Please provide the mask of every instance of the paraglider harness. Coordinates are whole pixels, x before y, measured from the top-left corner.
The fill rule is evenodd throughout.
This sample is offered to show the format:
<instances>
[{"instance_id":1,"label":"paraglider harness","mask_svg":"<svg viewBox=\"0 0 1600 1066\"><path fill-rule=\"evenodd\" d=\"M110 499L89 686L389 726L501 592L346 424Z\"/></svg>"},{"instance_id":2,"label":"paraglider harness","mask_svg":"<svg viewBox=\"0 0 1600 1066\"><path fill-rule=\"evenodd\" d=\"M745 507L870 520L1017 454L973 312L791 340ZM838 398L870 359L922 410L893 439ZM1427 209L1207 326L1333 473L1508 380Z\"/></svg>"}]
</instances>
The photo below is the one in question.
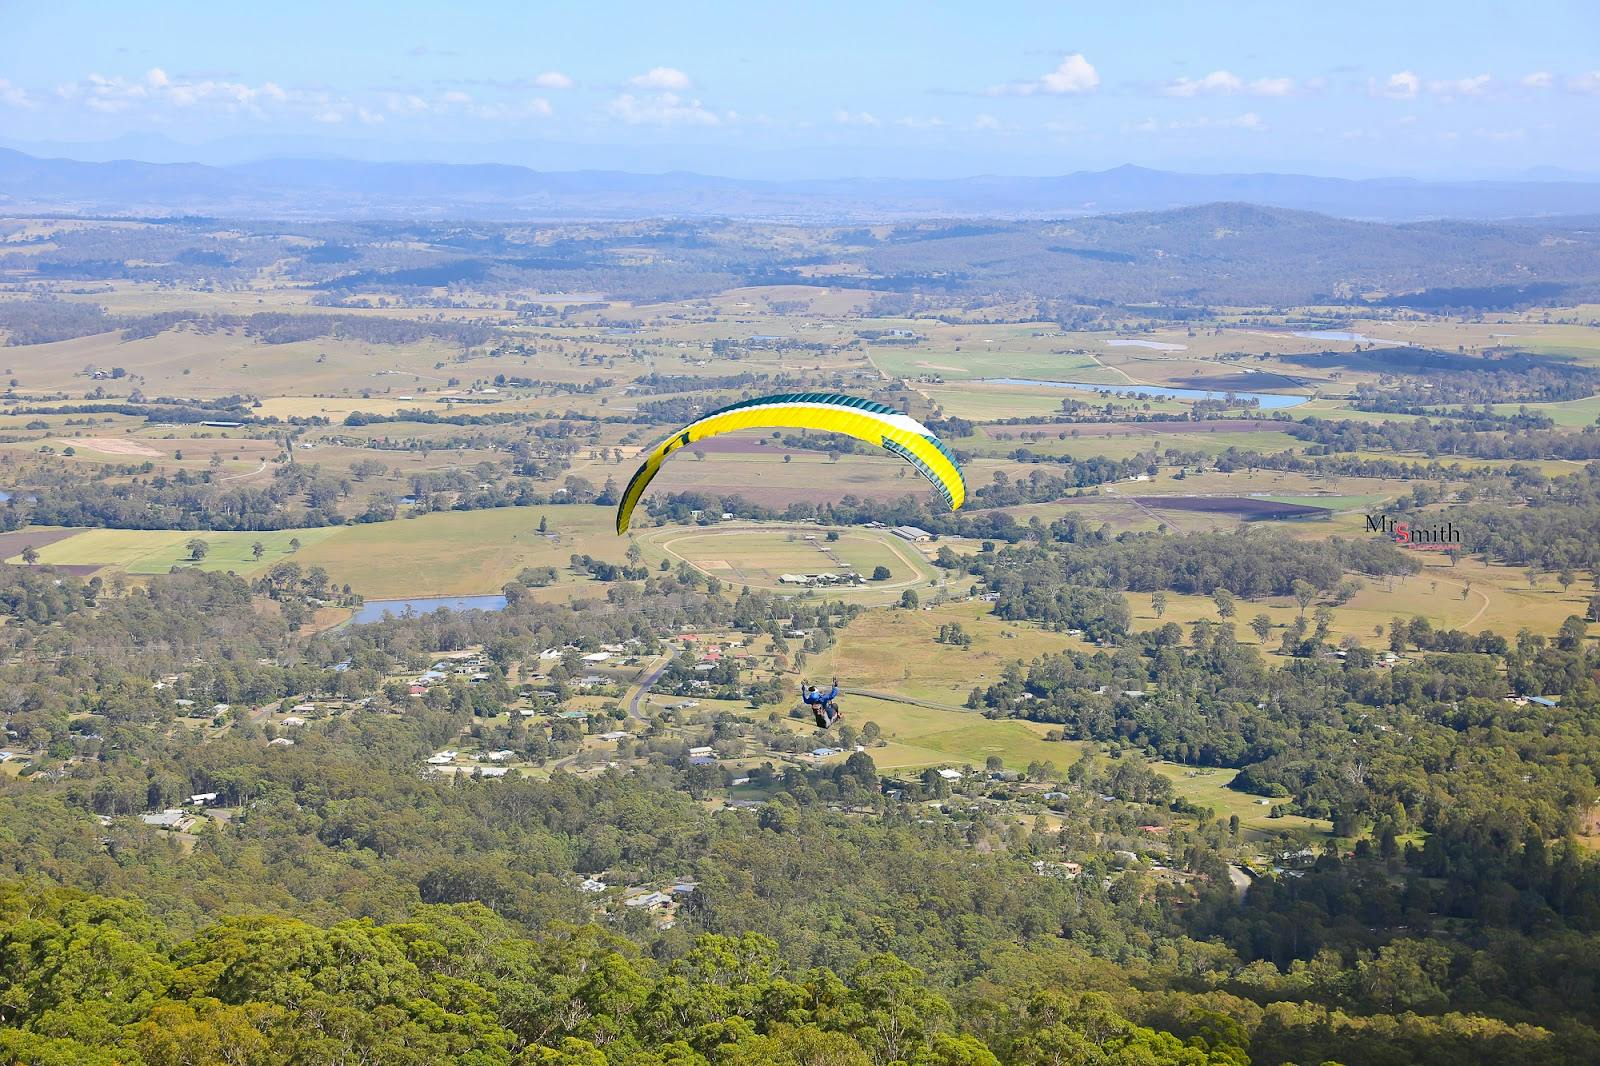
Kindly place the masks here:
<instances>
[{"instance_id":1,"label":"paraglider harness","mask_svg":"<svg viewBox=\"0 0 1600 1066\"><path fill-rule=\"evenodd\" d=\"M835 701L839 691L837 680L835 680L831 691L825 694L819 693L815 686L807 686L802 683L802 700L813 709L818 729L828 729L839 720L840 713Z\"/></svg>"}]
</instances>

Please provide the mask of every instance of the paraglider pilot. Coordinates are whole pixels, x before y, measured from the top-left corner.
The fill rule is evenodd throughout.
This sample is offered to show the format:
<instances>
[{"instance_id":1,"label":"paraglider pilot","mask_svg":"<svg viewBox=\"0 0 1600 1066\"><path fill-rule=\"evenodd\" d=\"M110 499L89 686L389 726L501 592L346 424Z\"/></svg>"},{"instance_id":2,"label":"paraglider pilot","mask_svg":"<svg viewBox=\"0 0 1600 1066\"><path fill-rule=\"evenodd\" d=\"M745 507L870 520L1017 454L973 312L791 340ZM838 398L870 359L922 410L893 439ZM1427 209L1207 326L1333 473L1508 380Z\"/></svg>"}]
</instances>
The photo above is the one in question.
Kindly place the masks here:
<instances>
[{"instance_id":1,"label":"paraglider pilot","mask_svg":"<svg viewBox=\"0 0 1600 1066\"><path fill-rule=\"evenodd\" d=\"M805 703L813 708L818 728L823 729L829 728L839 719L839 710L834 702L840 690L836 678L830 691L824 694L819 692L816 686L802 684L802 697Z\"/></svg>"}]
</instances>

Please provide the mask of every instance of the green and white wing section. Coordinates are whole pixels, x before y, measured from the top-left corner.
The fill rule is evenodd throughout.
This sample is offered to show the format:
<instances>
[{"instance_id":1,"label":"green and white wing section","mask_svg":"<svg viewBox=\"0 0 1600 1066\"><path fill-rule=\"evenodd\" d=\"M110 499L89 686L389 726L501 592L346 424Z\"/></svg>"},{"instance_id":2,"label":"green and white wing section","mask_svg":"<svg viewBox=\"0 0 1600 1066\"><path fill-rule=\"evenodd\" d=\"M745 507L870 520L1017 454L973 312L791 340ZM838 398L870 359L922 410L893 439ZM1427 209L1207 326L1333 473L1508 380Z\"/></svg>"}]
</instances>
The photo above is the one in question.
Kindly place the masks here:
<instances>
[{"instance_id":1,"label":"green and white wing section","mask_svg":"<svg viewBox=\"0 0 1600 1066\"><path fill-rule=\"evenodd\" d=\"M620 501L615 518L618 535L627 532L633 510L666 459L676 451L692 443L735 430L758 428L796 428L843 434L882 447L911 463L935 488L952 510L962 507L966 493L964 476L950 450L920 422L885 405L844 394L815 392L772 395L738 402L710 413L675 432L652 451L632 477Z\"/></svg>"}]
</instances>

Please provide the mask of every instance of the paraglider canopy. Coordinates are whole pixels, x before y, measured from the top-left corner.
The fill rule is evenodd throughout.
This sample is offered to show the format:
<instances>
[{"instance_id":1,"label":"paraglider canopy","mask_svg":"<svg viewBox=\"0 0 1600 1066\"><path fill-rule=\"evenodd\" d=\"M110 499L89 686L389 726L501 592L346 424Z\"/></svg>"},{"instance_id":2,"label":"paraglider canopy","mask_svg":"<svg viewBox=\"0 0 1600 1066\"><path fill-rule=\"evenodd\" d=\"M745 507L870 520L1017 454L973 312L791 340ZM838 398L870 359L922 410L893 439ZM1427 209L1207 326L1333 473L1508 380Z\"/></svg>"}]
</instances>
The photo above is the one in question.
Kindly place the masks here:
<instances>
[{"instance_id":1,"label":"paraglider canopy","mask_svg":"<svg viewBox=\"0 0 1600 1066\"><path fill-rule=\"evenodd\" d=\"M691 443L734 430L756 428L799 428L844 434L882 447L906 460L933 485L951 509L958 509L965 500L964 476L949 449L919 421L882 404L841 393L812 392L771 395L742 401L712 412L676 431L650 453L631 479L620 500L616 516L617 534L626 533L634 508L668 456Z\"/></svg>"}]
</instances>

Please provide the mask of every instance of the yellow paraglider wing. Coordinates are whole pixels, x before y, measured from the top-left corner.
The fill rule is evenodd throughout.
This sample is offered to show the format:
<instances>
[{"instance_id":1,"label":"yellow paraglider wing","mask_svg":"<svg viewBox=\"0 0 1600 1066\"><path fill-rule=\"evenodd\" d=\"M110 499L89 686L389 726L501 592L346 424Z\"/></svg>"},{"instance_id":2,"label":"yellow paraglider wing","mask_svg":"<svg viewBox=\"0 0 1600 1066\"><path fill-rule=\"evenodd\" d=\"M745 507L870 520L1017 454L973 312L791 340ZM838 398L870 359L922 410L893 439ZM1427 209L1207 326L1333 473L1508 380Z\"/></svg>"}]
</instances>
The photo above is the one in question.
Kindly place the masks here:
<instances>
[{"instance_id":1,"label":"yellow paraglider wing","mask_svg":"<svg viewBox=\"0 0 1600 1066\"><path fill-rule=\"evenodd\" d=\"M950 451L922 423L885 405L839 393L798 393L767 396L736 403L710 413L674 433L649 454L629 482L619 503L615 521L618 534L626 533L635 506L669 455L690 443L735 430L754 428L798 428L843 434L886 449L910 462L939 492L951 509L961 508L966 494L963 474Z\"/></svg>"}]
</instances>

